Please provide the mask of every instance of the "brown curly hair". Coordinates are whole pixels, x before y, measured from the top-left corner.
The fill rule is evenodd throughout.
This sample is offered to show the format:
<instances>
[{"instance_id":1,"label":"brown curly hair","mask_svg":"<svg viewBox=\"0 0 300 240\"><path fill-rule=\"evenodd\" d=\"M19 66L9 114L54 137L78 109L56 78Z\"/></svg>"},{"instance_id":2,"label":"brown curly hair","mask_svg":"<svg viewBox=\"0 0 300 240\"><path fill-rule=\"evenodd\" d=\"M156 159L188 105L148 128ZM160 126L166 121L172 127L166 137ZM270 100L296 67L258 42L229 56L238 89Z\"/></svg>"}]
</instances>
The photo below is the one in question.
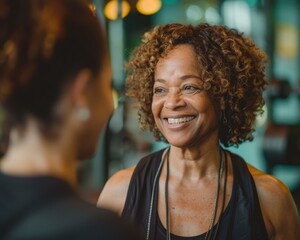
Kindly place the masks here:
<instances>
[{"instance_id":1,"label":"brown curly hair","mask_svg":"<svg viewBox=\"0 0 300 240\"><path fill-rule=\"evenodd\" d=\"M136 98L139 104L138 114L141 130L149 129L152 132L157 140L167 141L156 126L151 108L153 94L154 74L157 62L164 57L176 46L182 44L188 44L192 46L197 56L201 69L201 76L204 82L204 88L214 101L221 111L220 115L219 130L219 142L225 146L238 145L247 140L253 140L254 124L257 115L263 112L262 108L264 104L263 93L266 85L265 76L266 54L254 44L252 40L244 36L235 30L222 26L202 24L196 26L174 23L161 26L157 26L144 34L141 45L134 50L126 65L127 74L126 83L127 95Z\"/></svg>"}]
</instances>

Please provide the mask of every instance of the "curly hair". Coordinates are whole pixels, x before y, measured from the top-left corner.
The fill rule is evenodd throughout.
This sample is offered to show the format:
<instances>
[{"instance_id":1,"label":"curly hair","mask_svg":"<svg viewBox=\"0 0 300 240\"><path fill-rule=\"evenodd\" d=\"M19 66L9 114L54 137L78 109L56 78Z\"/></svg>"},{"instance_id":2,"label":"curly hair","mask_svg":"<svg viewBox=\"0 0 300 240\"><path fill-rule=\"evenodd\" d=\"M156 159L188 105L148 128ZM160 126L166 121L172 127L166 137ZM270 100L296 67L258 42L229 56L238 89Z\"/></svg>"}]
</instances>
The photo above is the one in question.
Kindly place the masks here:
<instances>
[{"instance_id":1,"label":"curly hair","mask_svg":"<svg viewBox=\"0 0 300 240\"><path fill-rule=\"evenodd\" d=\"M152 132L157 140L167 141L156 126L151 108L153 94L154 74L157 62L164 57L176 46L182 44L188 44L192 46L197 56L201 69L201 74L204 84L204 89L211 97L220 110L219 133L219 139L220 143L227 147L232 145L236 146L247 140L253 140L254 124L257 115L263 113L262 107L264 105L263 92L266 86L265 73L265 67L267 62L265 52L257 47L252 40L235 30L222 26L205 24L201 24L196 26L175 23L162 26L157 26L144 34L141 44L132 53L126 65L127 74L126 83L126 92L128 96L135 97L139 103L138 116L141 129L144 130L148 129Z\"/></svg>"}]
</instances>

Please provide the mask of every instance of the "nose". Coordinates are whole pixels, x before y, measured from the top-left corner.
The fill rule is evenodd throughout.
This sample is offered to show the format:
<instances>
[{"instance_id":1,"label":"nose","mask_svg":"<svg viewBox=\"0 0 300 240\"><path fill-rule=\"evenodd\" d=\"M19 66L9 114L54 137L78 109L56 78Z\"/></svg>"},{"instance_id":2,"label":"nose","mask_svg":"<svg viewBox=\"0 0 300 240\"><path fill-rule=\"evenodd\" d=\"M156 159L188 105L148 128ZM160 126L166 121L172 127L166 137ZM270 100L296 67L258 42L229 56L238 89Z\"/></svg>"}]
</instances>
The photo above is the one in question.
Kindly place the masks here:
<instances>
[{"instance_id":1,"label":"nose","mask_svg":"<svg viewBox=\"0 0 300 240\"><path fill-rule=\"evenodd\" d=\"M185 102L181 93L179 90L175 90L173 91L169 91L169 92L166 97L164 104L164 107L168 109L176 109L185 106Z\"/></svg>"}]
</instances>

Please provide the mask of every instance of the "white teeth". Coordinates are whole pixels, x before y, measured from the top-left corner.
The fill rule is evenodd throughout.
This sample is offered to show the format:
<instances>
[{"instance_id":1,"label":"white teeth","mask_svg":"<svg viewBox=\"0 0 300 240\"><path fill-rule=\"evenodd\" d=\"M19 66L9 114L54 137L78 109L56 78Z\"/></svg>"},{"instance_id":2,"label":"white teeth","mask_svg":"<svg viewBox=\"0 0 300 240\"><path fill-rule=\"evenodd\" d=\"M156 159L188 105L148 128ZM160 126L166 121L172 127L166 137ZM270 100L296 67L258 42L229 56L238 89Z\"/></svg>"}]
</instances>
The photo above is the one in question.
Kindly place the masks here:
<instances>
[{"instance_id":1,"label":"white teeth","mask_svg":"<svg viewBox=\"0 0 300 240\"><path fill-rule=\"evenodd\" d=\"M168 118L168 123L171 124L178 124L190 121L194 119L196 117L192 116L187 116L189 117L175 118Z\"/></svg>"}]
</instances>

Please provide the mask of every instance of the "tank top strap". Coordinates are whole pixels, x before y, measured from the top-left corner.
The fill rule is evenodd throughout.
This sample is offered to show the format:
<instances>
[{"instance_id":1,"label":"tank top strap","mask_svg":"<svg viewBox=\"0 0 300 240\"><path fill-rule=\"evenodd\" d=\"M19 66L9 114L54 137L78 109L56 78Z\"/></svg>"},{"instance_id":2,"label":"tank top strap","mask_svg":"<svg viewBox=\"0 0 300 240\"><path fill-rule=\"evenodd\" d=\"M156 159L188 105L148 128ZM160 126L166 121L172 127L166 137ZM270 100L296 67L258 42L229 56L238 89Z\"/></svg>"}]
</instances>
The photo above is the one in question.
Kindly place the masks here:
<instances>
[{"instance_id":1,"label":"tank top strap","mask_svg":"<svg viewBox=\"0 0 300 240\"><path fill-rule=\"evenodd\" d=\"M239 156L235 154L231 153L232 165L233 170L233 174L237 183L239 183L239 189L237 195L233 197L236 198L236 203L235 203L237 207L236 212L233 216L231 228L232 232L229 232L229 239L237 239L233 236L240 231L247 228L250 229L249 235L249 239L262 240L267 240L268 236L264 222L260 206L255 183L253 178L244 159ZM232 229L234 225L235 229Z\"/></svg>"},{"instance_id":2,"label":"tank top strap","mask_svg":"<svg viewBox=\"0 0 300 240\"><path fill-rule=\"evenodd\" d=\"M141 159L136 166L131 178L126 198L124 207L122 212L122 216L133 221L136 225L140 227L140 231L146 236L146 226L148 226L149 214L151 202L151 198L154 197L154 209L156 209L157 199L157 186L154 186L154 179L162 159L162 156L165 149L159 151L146 156ZM151 217L151 225L155 230L156 218L156 214L152 214L155 215Z\"/></svg>"}]
</instances>

